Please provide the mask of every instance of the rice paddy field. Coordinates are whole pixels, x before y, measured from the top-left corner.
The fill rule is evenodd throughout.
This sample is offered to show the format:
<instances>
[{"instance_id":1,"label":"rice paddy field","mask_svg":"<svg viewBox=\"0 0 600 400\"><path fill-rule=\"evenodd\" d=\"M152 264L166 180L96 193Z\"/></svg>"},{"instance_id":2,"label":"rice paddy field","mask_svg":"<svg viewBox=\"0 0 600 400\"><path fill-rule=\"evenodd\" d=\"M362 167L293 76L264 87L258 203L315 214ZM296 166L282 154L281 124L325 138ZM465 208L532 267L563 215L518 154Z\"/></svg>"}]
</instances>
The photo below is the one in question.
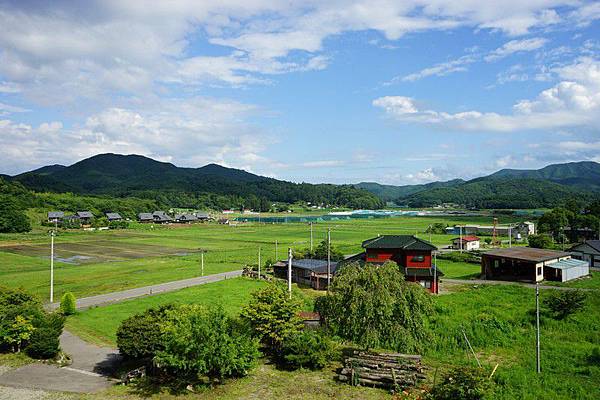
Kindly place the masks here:
<instances>
[{"instance_id":1,"label":"rice paddy field","mask_svg":"<svg viewBox=\"0 0 600 400\"><path fill-rule=\"evenodd\" d=\"M234 226L206 223L191 225L154 225L132 224L132 229L113 231L60 231L55 240L55 295L58 299L65 291L71 291L78 297L82 297L175 280L201 276L200 251L204 251L204 275L240 269L245 265L257 263L259 247L263 261L285 258L288 246L295 249L309 248L310 242L310 227L305 223L268 224L260 223L241 223ZM451 225L459 223L490 223L491 218L477 217L396 217L386 218L320 222L313 225L314 245L325 238L328 227L332 229L332 244L346 254L353 254L361 250L361 242L379 234L415 234L440 246L448 246L453 235L431 235L424 233L431 224L440 223ZM21 287L44 298L49 297L50 236L45 232L39 232L22 235L0 235L0 279L3 285ZM507 219L500 222L516 222Z\"/></svg>"}]
</instances>

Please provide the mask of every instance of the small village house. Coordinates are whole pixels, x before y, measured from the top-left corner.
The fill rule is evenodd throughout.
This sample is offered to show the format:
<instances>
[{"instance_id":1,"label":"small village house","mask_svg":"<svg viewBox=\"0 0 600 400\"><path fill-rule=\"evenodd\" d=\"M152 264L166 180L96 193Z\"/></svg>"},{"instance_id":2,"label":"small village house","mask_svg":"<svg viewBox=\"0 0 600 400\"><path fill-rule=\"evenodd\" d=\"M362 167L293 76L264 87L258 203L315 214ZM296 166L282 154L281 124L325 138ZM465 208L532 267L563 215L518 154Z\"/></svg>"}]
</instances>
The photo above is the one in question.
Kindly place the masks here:
<instances>
[{"instance_id":1,"label":"small village house","mask_svg":"<svg viewBox=\"0 0 600 400\"><path fill-rule=\"evenodd\" d=\"M108 221L111 222L117 221L121 221L123 220L122 216L118 213L112 212L106 212L105 215Z\"/></svg>"},{"instance_id":2,"label":"small village house","mask_svg":"<svg viewBox=\"0 0 600 400\"><path fill-rule=\"evenodd\" d=\"M176 214L175 217L175 222L180 223L185 223L189 224L198 221L198 218L193 214L187 213L183 213L181 214Z\"/></svg>"},{"instance_id":3,"label":"small village house","mask_svg":"<svg viewBox=\"0 0 600 400\"><path fill-rule=\"evenodd\" d=\"M437 250L437 247L430 243L413 235L385 235L363 241L362 246L366 251L349 258L345 262L359 261L374 264L383 264L388 261L393 261L401 268L407 281L418 283L433 293L438 293L439 289L439 279L444 275L433 262L433 252Z\"/></svg>"},{"instance_id":4,"label":"small village house","mask_svg":"<svg viewBox=\"0 0 600 400\"><path fill-rule=\"evenodd\" d=\"M446 228L446 234L458 235L461 234L466 236L471 235L492 235L495 229L498 236L508 236L510 234L513 238L518 239L532 235L536 232L534 223L529 221L525 221L515 225L498 225L495 227L492 225L479 225L475 224L457 225Z\"/></svg>"},{"instance_id":5,"label":"small village house","mask_svg":"<svg viewBox=\"0 0 600 400\"><path fill-rule=\"evenodd\" d=\"M327 261L325 260L309 259L292 259L292 282L311 287L316 290L325 290L327 287L327 278L328 274ZM273 270L274 276L283 279L287 279L288 275L288 261L279 261L273 265ZM333 279L338 263L336 262L330 262L330 270L331 274L330 279Z\"/></svg>"},{"instance_id":6,"label":"small village house","mask_svg":"<svg viewBox=\"0 0 600 400\"><path fill-rule=\"evenodd\" d=\"M587 240L583 243L581 243L574 246L569 250L573 258L589 262L591 267L600 268L600 240Z\"/></svg>"},{"instance_id":7,"label":"small village house","mask_svg":"<svg viewBox=\"0 0 600 400\"><path fill-rule=\"evenodd\" d=\"M453 249L469 251L476 250L480 248L480 238L476 236L472 235L467 235L469 236L459 237L452 239L452 247Z\"/></svg>"},{"instance_id":8,"label":"small village house","mask_svg":"<svg viewBox=\"0 0 600 400\"><path fill-rule=\"evenodd\" d=\"M60 211L51 211L47 213L48 221L48 222L53 223L61 223L65 215L64 212Z\"/></svg>"},{"instance_id":9,"label":"small village house","mask_svg":"<svg viewBox=\"0 0 600 400\"><path fill-rule=\"evenodd\" d=\"M523 247L513 247L511 248L501 248L488 251L482 254L481 269L482 276L486 279L508 280L515 281L539 282L547 280L564 282L584 276L589 275L589 262L572 258L571 254L560 251Z\"/></svg>"},{"instance_id":10,"label":"small village house","mask_svg":"<svg viewBox=\"0 0 600 400\"><path fill-rule=\"evenodd\" d=\"M154 221L154 218L152 213L139 213L138 216L138 221L141 223L150 223Z\"/></svg>"},{"instance_id":11,"label":"small village house","mask_svg":"<svg viewBox=\"0 0 600 400\"><path fill-rule=\"evenodd\" d=\"M94 215L89 211L79 211L74 214L79 218L79 219L82 225L90 225L94 217Z\"/></svg>"},{"instance_id":12,"label":"small village house","mask_svg":"<svg viewBox=\"0 0 600 400\"><path fill-rule=\"evenodd\" d=\"M172 222L173 220L170 216L163 211L156 211L152 214L153 218L153 222L159 224L164 224Z\"/></svg>"},{"instance_id":13,"label":"small village house","mask_svg":"<svg viewBox=\"0 0 600 400\"><path fill-rule=\"evenodd\" d=\"M197 220L202 221L206 221L212 218L210 216L207 212L196 212L195 215L197 219Z\"/></svg>"}]
</instances>

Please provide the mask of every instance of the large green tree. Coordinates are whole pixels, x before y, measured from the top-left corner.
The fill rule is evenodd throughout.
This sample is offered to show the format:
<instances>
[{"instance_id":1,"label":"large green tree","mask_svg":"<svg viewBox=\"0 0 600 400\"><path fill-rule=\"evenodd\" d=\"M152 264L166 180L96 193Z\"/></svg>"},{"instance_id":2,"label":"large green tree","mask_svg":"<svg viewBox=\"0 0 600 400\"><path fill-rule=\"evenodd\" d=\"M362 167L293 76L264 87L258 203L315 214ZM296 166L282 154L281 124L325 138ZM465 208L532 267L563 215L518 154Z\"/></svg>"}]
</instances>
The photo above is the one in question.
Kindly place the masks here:
<instances>
[{"instance_id":1,"label":"large green tree","mask_svg":"<svg viewBox=\"0 0 600 400\"><path fill-rule=\"evenodd\" d=\"M22 207L12 198L6 195L2 195L0 198L0 233L14 233L27 232L31 230L31 226L29 220Z\"/></svg>"},{"instance_id":2,"label":"large green tree","mask_svg":"<svg viewBox=\"0 0 600 400\"><path fill-rule=\"evenodd\" d=\"M425 319L432 311L432 301L430 295L419 285L406 282L397 265L390 262L382 266L351 264L342 267L336 275L330 289L330 295L320 298L316 308L324 319L327 326L334 334L354 342L367 348L385 347L402 351L419 351L421 341L427 337Z\"/></svg>"}]
</instances>

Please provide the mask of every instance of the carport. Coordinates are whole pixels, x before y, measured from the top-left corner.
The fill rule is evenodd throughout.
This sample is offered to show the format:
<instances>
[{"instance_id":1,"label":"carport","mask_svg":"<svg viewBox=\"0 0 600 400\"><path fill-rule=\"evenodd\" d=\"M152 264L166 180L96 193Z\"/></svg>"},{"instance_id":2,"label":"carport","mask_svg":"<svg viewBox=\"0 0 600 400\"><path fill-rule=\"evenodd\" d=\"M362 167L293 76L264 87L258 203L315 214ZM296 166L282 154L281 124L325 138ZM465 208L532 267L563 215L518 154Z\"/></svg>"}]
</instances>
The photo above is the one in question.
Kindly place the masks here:
<instances>
[{"instance_id":1,"label":"carport","mask_svg":"<svg viewBox=\"0 0 600 400\"><path fill-rule=\"evenodd\" d=\"M589 263L588 261L573 259L565 259L545 266L544 277L547 280L565 282L585 276L589 275Z\"/></svg>"}]
</instances>

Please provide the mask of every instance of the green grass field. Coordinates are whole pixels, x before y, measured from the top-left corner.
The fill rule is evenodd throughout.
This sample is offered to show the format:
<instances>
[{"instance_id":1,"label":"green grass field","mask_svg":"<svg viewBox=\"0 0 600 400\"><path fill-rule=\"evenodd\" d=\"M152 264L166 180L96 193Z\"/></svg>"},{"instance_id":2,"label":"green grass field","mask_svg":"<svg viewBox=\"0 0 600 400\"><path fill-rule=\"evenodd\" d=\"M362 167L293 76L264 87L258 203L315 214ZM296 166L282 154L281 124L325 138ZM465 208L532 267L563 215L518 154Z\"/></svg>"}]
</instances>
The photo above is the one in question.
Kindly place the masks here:
<instances>
[{"instance_id":1,"label":"green grass field","mask_svg":"<svg viewBox=\"0 0 600 400\"><path fill-rule=\"evenodd\" d=\"M57 262L55 274L55 295L58 299L65 291L73 291L77 297L86 296L174 280L200 276L200 255L196 252L200 249L205 250L205 274L241 269L244 265L257 263L258 248L261 248L262 260L284 258L288 247L299 249L308 247L310 240L309 225L300 223L278 224L240 224L236 226L212 224L156 226L133 224L131 229L120 231L101 231L93 232L77 231L61 232L56 239L57 254L66 260L79 255L90 257L77 264ZM429 225L440 222L452 225L458 223L489 223L490 218L456 217L451 218L429 217L398 217L383 219L367 219L320 222L313 225L314 244L324 239L328 228L332 228L332 243L345 254L352 254L361 250L360 245L362 241L380 234L415 234L440 246L448 245L453 236L424 234ZM24 288L46 299L49 292L49 238L46 232L40 232L21 235L0 235L0 280L5 285ZM470 274L466 267L463 272L457 272L456 277Z\"/></svg>"}]
</instances>

